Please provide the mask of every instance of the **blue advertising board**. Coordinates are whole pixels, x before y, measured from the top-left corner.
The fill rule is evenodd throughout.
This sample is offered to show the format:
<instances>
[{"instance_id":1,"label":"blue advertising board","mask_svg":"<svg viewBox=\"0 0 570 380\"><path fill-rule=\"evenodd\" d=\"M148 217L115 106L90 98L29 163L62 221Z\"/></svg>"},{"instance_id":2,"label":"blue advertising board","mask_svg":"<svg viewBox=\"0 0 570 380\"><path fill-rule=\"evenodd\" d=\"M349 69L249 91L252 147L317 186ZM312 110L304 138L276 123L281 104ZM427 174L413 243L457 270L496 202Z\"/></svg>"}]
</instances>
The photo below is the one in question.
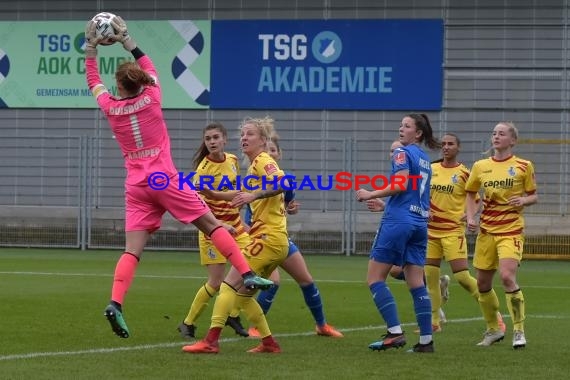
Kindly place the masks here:
<instances>
[{"instance_id":1,"label":"blue advertising board","mask_svg":"<svg viewBox=\"0 0 570 380\"><path fill-rule=\"evenodd\" d=\"M371 110L440 110L442 106L443 54L443 21L439 19L406 20L212 20L211 83L210 109L308 109Z\"/></svg>"}]
</instances>

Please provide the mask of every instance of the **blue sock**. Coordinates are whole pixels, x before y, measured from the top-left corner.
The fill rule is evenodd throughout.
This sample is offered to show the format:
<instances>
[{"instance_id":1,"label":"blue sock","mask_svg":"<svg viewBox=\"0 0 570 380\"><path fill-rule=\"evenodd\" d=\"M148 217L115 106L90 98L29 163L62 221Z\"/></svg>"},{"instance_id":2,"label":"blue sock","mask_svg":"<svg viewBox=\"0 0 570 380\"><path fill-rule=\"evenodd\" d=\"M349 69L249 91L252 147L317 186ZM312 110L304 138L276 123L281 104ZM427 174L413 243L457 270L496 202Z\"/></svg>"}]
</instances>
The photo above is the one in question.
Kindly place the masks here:
<instances>
[{"instance_id":1,"label":"blue sock","mask_svg":"<svg viewBox=\"0 0 570 380\"><path fill-rule=\"evenodd\" d=\"M313 316L315 321L318 326L323 326L326 322L325 320L323 308L319 290L315 284L312 283L306 286L301 287L306 304L309 308Z\"/></svg>"},{"instance_id":2,"label":"blue sock","mask_svg":"<svg viewBox=\"0 0 570 380\"><path fill-rule=\"evenodd\" d=\"M385 282L381 281L369 285L370 290L372 294L373 299L377 309L386 323L388 328L400 325L395 300L390 290L387 286Z\"/></svg>"},{"instance_id":3,"label":"blue sock","mask_svg":"<svg viewBox=\"0 0 570 380\"><path fill-rule=\"evenodd\" d=\"M416 315L416 319L420 330L420 335L432 335L431 318L431 301L426 287L422 285L422 287L411 289L410 292L412 296L414 305L414 310Z\"/></svg>"},{"instance_id":4,"label":"blue sock","mask_svg":"<svg viewBox=\"0 0 570 380\"><path fill-rule=\"evenodd\" d=\"M279 286L280 285L276 284L270 288L266 290L260 291L259 295L258 293L257 301L261 307L262 310L265 315L268 313L271 306L273 302L279 287Z\"/></svg>"}]
</instances>

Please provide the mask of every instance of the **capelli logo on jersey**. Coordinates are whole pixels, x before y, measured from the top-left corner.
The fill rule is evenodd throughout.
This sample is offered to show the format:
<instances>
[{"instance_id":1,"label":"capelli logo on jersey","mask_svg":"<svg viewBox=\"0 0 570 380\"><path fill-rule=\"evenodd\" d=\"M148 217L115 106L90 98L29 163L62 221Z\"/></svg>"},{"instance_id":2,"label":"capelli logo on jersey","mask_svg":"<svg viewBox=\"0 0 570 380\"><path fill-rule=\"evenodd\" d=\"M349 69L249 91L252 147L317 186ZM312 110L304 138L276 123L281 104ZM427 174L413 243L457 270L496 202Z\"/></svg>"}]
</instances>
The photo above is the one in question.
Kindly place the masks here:
<instances>
[{"instance_id":1,"label":"capelli logo on jersey","mask_svg":"<svg viewBox=\"0 0 570 380\"><path fill-rule=\"evenodd\" d=\"M437 185L433 184L430 186L430 190L436 192L444 193L449 194L453 194L454 190L454 186L450 184L451 185Z\"/></svg>"},{"instance_id":2,"label":"capelli logo on jersey","mask_svg":"<svg viewBox=\"0 0 570 380\"><path fill-rule=\"evenodd\" d=\"M510 178L509 179L501 180L487 181L483 183L484 188L485 187L489 187L503 189L510 189L514 187L514 179Z\"/></svg>"}]
</instances>

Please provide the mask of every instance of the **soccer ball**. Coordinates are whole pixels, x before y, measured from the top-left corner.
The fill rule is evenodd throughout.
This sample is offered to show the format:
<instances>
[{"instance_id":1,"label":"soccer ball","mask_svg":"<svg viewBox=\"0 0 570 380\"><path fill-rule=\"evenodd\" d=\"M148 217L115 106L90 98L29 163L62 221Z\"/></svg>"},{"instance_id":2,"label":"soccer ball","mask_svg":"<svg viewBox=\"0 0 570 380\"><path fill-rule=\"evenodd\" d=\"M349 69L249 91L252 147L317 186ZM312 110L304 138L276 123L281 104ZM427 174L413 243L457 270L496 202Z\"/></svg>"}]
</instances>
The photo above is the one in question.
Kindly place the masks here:
<instances>
[{"instance_id":1,"label":"soccer ball","mask_svg":"<svg viewBox=\"0 0 570 380\"><path fill-rule=\"evenodd\" d=\"M116 33L110 22L117 16L115 14L108 12L100 12L91 19L96 23L96 36L103 38L100 42L101 45L113 45L116 41L112 38Z\"/></svg>"}]
</instances>

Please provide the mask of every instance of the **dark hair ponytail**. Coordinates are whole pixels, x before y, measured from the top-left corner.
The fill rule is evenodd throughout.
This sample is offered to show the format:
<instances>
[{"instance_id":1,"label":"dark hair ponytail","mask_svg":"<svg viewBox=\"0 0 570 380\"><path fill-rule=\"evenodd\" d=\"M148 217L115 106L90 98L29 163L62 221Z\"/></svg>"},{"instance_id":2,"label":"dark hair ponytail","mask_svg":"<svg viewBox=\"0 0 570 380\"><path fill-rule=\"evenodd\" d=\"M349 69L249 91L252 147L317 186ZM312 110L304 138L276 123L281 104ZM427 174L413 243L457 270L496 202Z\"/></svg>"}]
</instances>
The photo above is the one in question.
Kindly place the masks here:
<instances>
[{"instance_id":1,"label":"dark hair ponytail","mask_svg":"<svg viewBox=\"0 0 570 380\"><path fill-rule=\"evenodd\" d=\"M418 128L422 133L420 138L420 142L422 142L429 148L433 150L439 149L441 146L440 142L434 137L433 132L428 116L425 114L412 113L405 116L413 119L415 122L417 130Z\"/></svg>"},{"instance_id":2,"label":"dark hair ponytail","mask_svg":"<svg viewBox=\"0 0 570 380\"><path fill-rule=\"evenodd\" d=\"M192 161L192 166L193 170L197 170L200 163L209 153L209 151L204 141L204 136L207 131L215 129L219 130L226 139L227 137L227 131L225 127L220 122L214 122L207 125L203 130L203 132L201 144L197 151L194 155Z\"/></svg>"}]
</instances>

